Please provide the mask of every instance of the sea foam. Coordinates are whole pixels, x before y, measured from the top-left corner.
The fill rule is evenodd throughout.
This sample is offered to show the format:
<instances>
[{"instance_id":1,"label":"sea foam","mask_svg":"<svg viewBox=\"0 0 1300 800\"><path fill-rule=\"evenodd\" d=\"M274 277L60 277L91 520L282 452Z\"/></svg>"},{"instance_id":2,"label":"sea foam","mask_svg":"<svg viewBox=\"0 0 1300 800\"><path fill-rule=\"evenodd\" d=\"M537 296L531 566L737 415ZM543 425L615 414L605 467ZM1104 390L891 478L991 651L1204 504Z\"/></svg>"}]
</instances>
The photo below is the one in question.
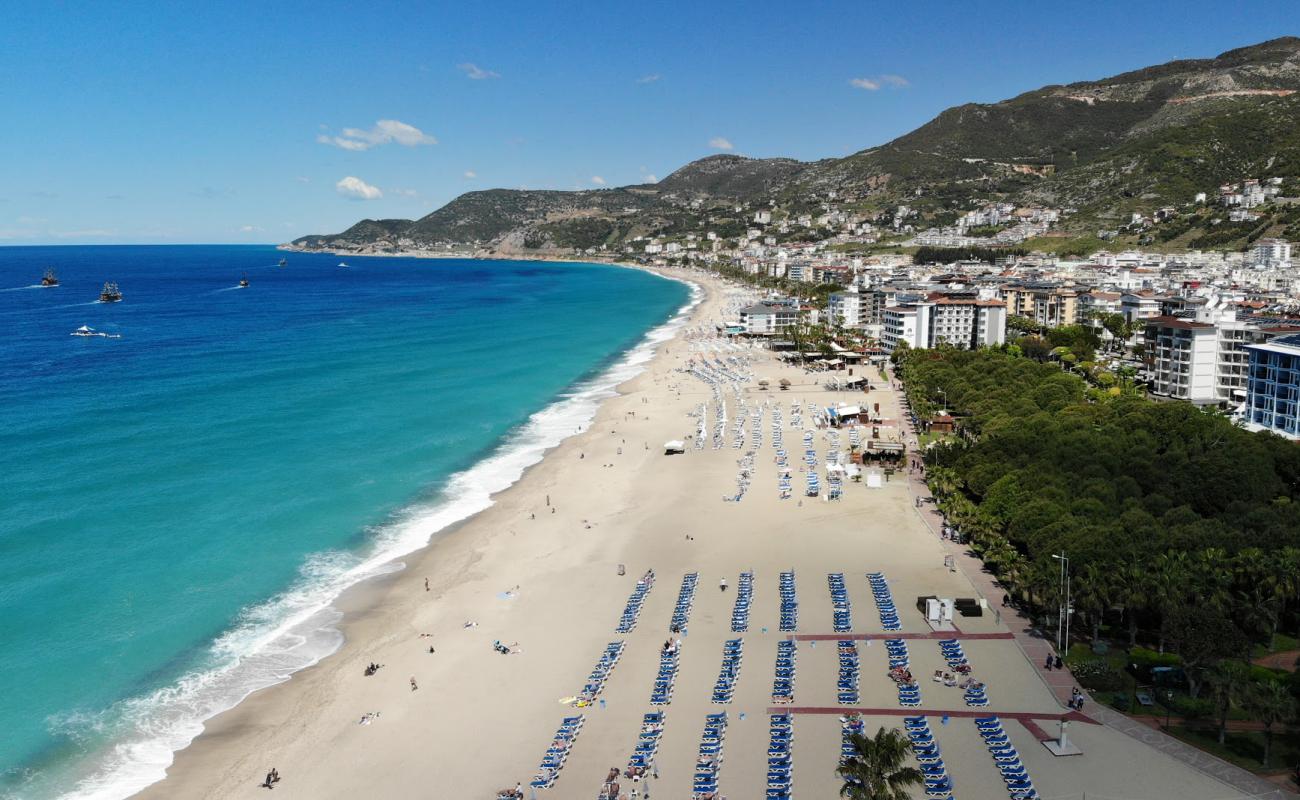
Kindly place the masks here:
<instances>
[{"instance_id":1,"label":"sea foam","mask_svg":"<svg viewBox=\"0 0 1300 800\"><path fill-rule=\"evenodd\" d=\"M336 651L344 640L337 626L342 615L333 605L342 592L364 580L404 569L399 559L428 545L435 534L493 505L492 496L513 485L551 449L590 424L601 402L617 394L616 386L642 373L658 347L676 334L703 297L699 285L673 277L690 286L690 299L665 323L651 330L616 362L593 379L582 381L508 435L493 453L466 470L451 476L435 502L412 506L389 523L375 529L360 553L333 551L309 556L293 586L266 602L243 610L235 624L211 644L211 668L188 674L165 688L121 702L91 719L83 714L50 720L61 733L75 734L89 729L108 736L112 743L90 762L73 789L61 795L68 800L121 800L164 778L176 751L186 748L203 730L205 721L233 707L255 691L278 684Z\"/></svg>"}]
</instances>

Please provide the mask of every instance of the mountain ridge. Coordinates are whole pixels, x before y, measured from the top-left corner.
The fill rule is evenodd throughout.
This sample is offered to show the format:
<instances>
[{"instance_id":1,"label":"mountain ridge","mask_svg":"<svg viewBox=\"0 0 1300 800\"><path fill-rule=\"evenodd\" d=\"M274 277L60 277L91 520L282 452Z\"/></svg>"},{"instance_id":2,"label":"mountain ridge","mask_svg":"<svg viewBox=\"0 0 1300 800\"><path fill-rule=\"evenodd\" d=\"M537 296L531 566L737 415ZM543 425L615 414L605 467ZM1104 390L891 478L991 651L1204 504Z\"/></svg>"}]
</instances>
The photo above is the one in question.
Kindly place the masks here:
<instances>
[{"instance_id":1,"label":"mountain ridge","mask_svg":"<svg viewBox=\"0 0 1300 800\"><path fill-rule=\"evenodd\" d=\"M754 208L775 206L791 213L809 210L830 197L863 212L880 212L904 201L917 208L921 222L944 219L973 202L997 200L1060 205L1080 209L1079 226L1189 200L1188 191L1210 191L1222 182L1251 176L1239 173L1265 167L1283 176L1300 175L1300 141L1292 121L1300 116L1300 37L1285 36L1200 59L1180 59L1099 79L1043 86L994 103L968 103L945 109L925 124L890 141L843 157L809 161L716 154L685 164L657 183L580 191L491 189L466 193L419 220L363 220L340 234L300 237L290 245L302 249L398 250L442 245L471 246L489 252L556 252L620 246L637 237L716 231L720 237L738 235Z\"/></svg>"}]
</instances>

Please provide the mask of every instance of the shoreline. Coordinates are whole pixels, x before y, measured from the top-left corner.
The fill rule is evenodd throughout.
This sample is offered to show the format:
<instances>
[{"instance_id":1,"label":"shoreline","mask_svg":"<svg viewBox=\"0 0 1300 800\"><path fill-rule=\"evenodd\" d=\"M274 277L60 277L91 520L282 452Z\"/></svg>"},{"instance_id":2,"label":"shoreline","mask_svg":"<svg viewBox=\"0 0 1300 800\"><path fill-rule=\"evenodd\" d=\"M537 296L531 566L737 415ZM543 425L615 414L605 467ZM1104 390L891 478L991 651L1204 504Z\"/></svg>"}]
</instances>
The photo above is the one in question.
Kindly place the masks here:
<instances>
[{"instance_id":1,"label":"shoreline","mask_svg":"<svg viewBox=\"0 0 1300 800\"><path fill-rule=\"evenodd\" d=\"M329 594L317 608L295 614L281 624L276 638L300 636L334 641L309 657L307 662L286 668L283 674L246 692L234 702L225 701L185 722L199 729L177 732L174 728L143 742L130 735L100 753L93 771L81 776L73 788L60 796L82 800L135 797L166 781L179 756L212 736L224 718L246 707L271 690L293 684L295 678L322 667L348 647L350 629L377 611L385 593L420 559L492 507L568 441L581 433L567 433L548 443L504 485L488 491L474 511L429 528L423 542L408 550L390 554L360 552L364 573ZM686 285L689 291L686 301L672 310L666 319L644 332L634 344L567 388L503 438L476 463L449 476L437 500L411 511L416 518L389 523L398 527L428 523L428 513L455 513L454 506L474 499L454 490L457 484L501 459L529 458L530 449L514 444L524 436L547 437L546 419L576 405L581 421L580 431L587 431L603 406L648 367L657 352L687 325L707 294L697 281L651 269L642 270ZM271 604L296 589L298 582L264 602ZM149 698L176 689L170 685L145 697ZM240 663L264 655L258 651L242 657ZM165 765L161 757L164 747L168 756ZM221 672L240 669L238 663Z\"/></svg>"},{"instance_id":2,"label":"shoreline","mask_svg":"<svg viewBox=\"0 0 1300 800\"><path fill-rule=\"evenodd\" d=\"M382 258L453 259L490 261L503 260L583 263L644 269L652 272L660 268L641 264L636 262L613 259L604 259L575 254L570 256L556 254L526 253L511 254L492 251L477 251L469 253L443 253L424 250L402 251L391 253L360 252L335 248L307 249L295 247L289 244L273 245L277 251L307 254L323 254L367 258L373 257Z\"/></svg>"},{"instance_id":3,"label":"shoreline","mask_svg":"<svg viewBox=\"0 0 1300 800\"><path fill-rule=\"evenodd\" d=\"M995 614L963 615L953 633L933 633L911 598L976 596L970 577L945 562L946 548L918 515L909 479L868 469L885 480L844 481L839 500L812 488L821 456L841 458L845 436L817 420L831 404L872 402L878 418L849 436L899 440L903 407L897 394L869 368L870 394L827 389L822 376L781 362L763 349L680 328L634 377L598 405L591 426L564 440L488 507L407 560L407 569L362 585L342 602L346 643L334 656L220 715L141 798L260 799L264 774L278 771L277 797L494 797L493 791L531 781L562 719L581 716L583 732L546 794L559 798L595 796L612 765L626 765L647 711L665 712L653 784L655 796L692 796L705 714L726 713L730 721L719 787L727 797L763 797L768 789L769 714L792 713L798 718L791 753L798 796L835 795L843 713L860 713L868 731L897 725L900 713L929 714L955 782L971 797L1006 796L1005 782L974 726L960 722L973 713L999 714L1043 797L1080 791L1110 796L1220 800L1224 786L1104 726L1076 724L1069 735L1086 756L1058 760L1035 738L1062 718L1063 708ZM910 670L924 677L951 664L933 639L956 635L989 696L988 709L972 712L960 686L921 679L922 711L904 710L880 641L897 629L909 634ZM700 276L706 294L689 319L699 322L747 300L715 277ZM630 629L615 630L634 584L649 568L657 577ZM794 641L799 677L777 697L772 665ZM719 655L725 641L744 649L744 670L719 674ZM897 602L898 624L889 627L872 579L878 573ZM661 698L664 637L676 634L680 643ZM753 578L741 632L734 625L742 572ZM785 446L799 452L801 438L807 456L783 472L799 490L779 485ZM591 690L592 663L613 647L621 654ZM667 456L658 443L689 438L698 429L705 436L680 455ZM851 699L843 698L846 645L855 652ZM717 686L729 674L735 692L718 701ZM601 701L575 706L577 695L594 691ZM777 587L798 591L790 609ZM826 642L848 632L859 644ZM837 576L848 603L834 597Z\"/></svg>"}]
</instances>

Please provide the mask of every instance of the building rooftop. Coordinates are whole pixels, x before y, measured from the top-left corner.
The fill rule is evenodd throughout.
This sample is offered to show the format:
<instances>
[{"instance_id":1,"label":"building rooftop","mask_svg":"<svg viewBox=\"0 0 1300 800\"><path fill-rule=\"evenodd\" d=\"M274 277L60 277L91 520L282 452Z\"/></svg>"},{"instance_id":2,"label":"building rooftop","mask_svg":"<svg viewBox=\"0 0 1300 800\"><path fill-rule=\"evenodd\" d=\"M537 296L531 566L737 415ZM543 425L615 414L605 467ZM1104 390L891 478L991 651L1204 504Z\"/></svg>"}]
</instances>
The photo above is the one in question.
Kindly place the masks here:
<instances>
[{"instance_id":1,"label":"building rooftop","mask_svg":"<svg viewBox=\"0 0 1300 800\"><path fill-rule=\"evenodd\" d=\"M1170 316L1151 317L1145 321L1148 326L1157 327L1165 327L1179 329L1213 329L1213 324L1176 317Z\"/></svg>"}]
</instances>

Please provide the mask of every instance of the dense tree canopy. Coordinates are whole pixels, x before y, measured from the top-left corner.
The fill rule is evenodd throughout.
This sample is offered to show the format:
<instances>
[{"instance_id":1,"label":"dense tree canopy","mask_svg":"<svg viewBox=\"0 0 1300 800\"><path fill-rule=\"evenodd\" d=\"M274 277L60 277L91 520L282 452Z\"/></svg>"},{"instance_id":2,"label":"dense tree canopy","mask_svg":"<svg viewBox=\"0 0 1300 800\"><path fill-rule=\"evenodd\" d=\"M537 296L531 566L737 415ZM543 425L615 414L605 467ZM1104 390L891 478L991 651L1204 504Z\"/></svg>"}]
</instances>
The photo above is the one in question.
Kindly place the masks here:
<instances>
[{"instance_id":1,"label":"dense tree canopy","mask_svg":"<svg viewBox=\"0 0 1300 800\"><path fill-rule=\"evenodd\" d=\"M907 353L900 370L914 409L931 408L940 396L959 416L962 435L931 449L927 456L930 485L949 519L971 535L976 548L1020 600L1048 609L1056 607L1053 553L1068 552L1075 578L1076 611L1098 626L1104 614L1122 612L1132 644L1142 630L1165 645L1208 638L1173 610L1191 604L1204 611L1200 619L1221 621L1255 641L1266 640L1287 608L1294 608L1300 575L1300 447L1273 435L1246 432L1221 416L1181 403L1158 403L1133 395L1111 395L1088 390L1084 380L1055 366L999 351L918 350ZM1220 643L1237 639L1221 632Z\"/></svg>"}]
</instances>

